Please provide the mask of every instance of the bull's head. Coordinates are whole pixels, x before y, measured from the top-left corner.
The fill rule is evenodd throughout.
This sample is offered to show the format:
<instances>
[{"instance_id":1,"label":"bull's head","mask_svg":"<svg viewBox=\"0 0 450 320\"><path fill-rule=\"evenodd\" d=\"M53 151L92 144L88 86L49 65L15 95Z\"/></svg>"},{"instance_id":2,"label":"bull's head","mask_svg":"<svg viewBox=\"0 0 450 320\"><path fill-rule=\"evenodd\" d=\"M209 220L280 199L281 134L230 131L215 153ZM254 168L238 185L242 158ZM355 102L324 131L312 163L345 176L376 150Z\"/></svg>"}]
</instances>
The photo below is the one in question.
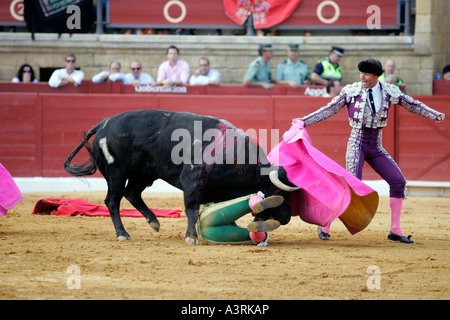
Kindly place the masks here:
<instances>
[{"instance_id":1,"label":"bull's head","mask_svg":"<svg viewBox=\"0 0 450 320\"><path fill-rule=\"evenodd\" d=\"M260 213L256 217L256 219L265 220L272 218L279 221L283 225L289 223L291 215L290 204L290 193L296 191L300 189L300 187L293 186L288 180L286 172L282 167L277 167L279 168L274 170L269 173L269 183L264 185L262 192L267 196L275 195L279 195L283 196L284 200L282 204L275 208L268 209Z\"/></svg>"}]
</instances>

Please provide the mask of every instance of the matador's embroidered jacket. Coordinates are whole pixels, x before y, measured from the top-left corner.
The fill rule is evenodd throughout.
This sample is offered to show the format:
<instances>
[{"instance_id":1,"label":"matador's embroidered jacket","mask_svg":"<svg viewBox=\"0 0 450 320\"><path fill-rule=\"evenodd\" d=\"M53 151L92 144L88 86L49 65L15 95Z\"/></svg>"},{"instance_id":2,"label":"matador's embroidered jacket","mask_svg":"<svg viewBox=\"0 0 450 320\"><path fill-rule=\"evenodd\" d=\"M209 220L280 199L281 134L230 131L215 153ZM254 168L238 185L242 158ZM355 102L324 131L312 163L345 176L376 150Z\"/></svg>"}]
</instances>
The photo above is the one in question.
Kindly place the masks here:
<instances>
[{"instance_id":1,"label":"matador's embroidered jacket","mask_svg":"<svg viewBox=\"0 0 450 320\"><path fill-rule=\"evenodd\" d=\"M362 82L356 82L344 87L339 95L332 99L330 103L314 112L300 119L304 121L304 127L312 125L333 116L345 106L347 106L348 116L350 124L353 129L360 129L364 127L377 129L385 127L387 123L389 110L392 103L399 104L409 111L418 115L435 120L443 114L430 108L424 104L401 92L397 86L385 83L378 83L382 88L382 104L381 108L377 113L373 114L367 103L367 91L362 86Z\"/></svg>"}]
</instances>

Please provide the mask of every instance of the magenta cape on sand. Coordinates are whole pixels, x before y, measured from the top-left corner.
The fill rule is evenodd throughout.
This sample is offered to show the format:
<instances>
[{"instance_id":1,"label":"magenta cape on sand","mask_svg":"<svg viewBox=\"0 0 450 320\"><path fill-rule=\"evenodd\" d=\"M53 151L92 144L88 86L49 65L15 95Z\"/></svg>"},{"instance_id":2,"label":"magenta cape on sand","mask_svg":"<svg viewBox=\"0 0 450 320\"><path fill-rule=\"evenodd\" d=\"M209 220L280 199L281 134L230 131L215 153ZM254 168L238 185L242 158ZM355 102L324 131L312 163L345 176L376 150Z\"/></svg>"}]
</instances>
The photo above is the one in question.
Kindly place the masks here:
<instances>
[{"instance_id":1,"label":"magenta cape on sand","mask_svg":"<svg viewBox=\"0 0 450 320\"><path fill-rule=\"evenodd\" d=\"M303 221L321 226L329 226L333 220L339 217L352 235L364 229L371 221L377 209L379 198L377 192L372 189L332 160L311 145L311 140L301 121L297 120L283 135L283 141L272 150L268 156L271 163L283 167L286 171L290 181L301 189L291 193L291 216L299 215Z\"/></svg>"},{"instance_id":2,"label":"magenta cape on sand","mask_svg":"<svg viewBox=\"0 0 450 320\"><path fill-rule=\"evenodd\" d=\"M110 216L108 208L104 206L99 206L78 198L70 199L59 199L47 198L39 200L36 204L32 214L45 214L65 216L74 216L78 215L91 216ZM176 218L180 217L181 210L167 209L151 209L157 217L161 217ZM122 217L144 217L139 211L132 209L124 209L119 211Z\"/></svg>"},{"instance_id":3,"label":"magenta cape on sand","mask_svg":"<svg viewBox=\"0 0 450 320\"><path fill-rule=\"evenodd\" d=\"M8 210L12 208L23 199L23 196L10 174L0 162L0 217L6 214Z\"/></svg>"}]
</instances>

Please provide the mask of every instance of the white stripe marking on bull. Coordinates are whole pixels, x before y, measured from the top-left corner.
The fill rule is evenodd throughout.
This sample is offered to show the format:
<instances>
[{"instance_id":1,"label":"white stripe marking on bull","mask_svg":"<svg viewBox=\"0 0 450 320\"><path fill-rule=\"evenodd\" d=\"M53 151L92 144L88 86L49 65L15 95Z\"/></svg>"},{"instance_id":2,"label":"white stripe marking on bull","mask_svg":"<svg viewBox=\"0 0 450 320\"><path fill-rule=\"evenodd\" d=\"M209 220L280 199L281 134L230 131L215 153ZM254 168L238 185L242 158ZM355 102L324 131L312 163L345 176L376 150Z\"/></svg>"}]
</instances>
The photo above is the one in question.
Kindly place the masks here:
<instances>
[{"instance_id":1,"label":"white stripe marking on bull","mask_svg":"<svg viewBox=\"0 0 450 320\"><path fill-rule=\"evenodd\" d=\"M107 141L106 137L99 139L99 145L102 150L104 155L106 159L108 164L112 164L114 162L114 158L113 157L109 152L107 146Z\"/></svg>"}]
</instances>

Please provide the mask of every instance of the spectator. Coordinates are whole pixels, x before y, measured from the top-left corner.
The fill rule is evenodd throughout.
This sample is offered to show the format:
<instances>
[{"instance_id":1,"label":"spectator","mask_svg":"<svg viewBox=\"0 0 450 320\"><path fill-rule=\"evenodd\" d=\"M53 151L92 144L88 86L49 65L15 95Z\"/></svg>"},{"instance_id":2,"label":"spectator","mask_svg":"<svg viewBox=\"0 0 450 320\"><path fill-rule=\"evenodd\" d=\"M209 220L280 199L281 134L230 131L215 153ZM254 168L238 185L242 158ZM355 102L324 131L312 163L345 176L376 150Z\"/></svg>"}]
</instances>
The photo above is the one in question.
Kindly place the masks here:
<instances>
[{"instance_id":1,"label":"spectator","mask_svg":"<svg viewBox=\"0 0 450 320\"><path fill-rule=\"evenodd\" d=\"M446 80L450 80L450 64L448 65L443 68L442 75L442 79Z\"/></svg>"},{"instance_id":2,"label":"spectator","mask_svg":"<svg viewBox=\"0 0 450 320\"><path fill-rule=\"evenodd\" d=\"M167 60L160 65L158 70L157 79L157 84L161 84L166 86L175 85L184 85L188 83L190 70L189 65L186 61L179 59L179 49L175 46L171 45L167 50Z\"/></svg>"},{"instance_id":3,"label":"spectator","mask_svg":"<svg viewBox=\"0 0 450 320\"><path fill-rule=\"evenodd\" d=\"M341 58L344 57L344 49L336 46L332 46L331 50L328 57L324 59L318 61L311 75L311 81L317 84L322 85L326 85L329 80L338 80L342 82L342 70L339 64Z\"/></svg>"},{"instance_id":4,"label":"spectator","mask_svg":"<svg viewBox=\"0 0 450 320\"><path fill-rule=\"evenodd\" d=\"M71 84L75 86L79 86L84 78L84 72L80 70L75 69L76 59L75 54L68 54L65 58L65 62L66 66L65 68L57 69L53 72L48 82L50 87L57 88L65 86Z\"/></svg>"},{"instance_id":5,"label":"spectator","mask_svg":"<svg viewBox=\"0 0 450 320\"><path fill-rule=\"evenodd\" d=\"M273 87L271 75L271 65L270 61L272 57L272 44L260 44L258 49L259 57L254 60L250 63L247 71L244 78L243 83L244 85L252 87L262 87L266 89L270 89Z\"/></svg>"},{"instance_id":6,"label":"spectator","mask_svg":"<svg viewBox=\"0 0 450 320\"><path fill-rule=\"evenodd\" d=\"M397 79L395 75L391 74L388 74L384 75L384 82L390 84L397 85Z\"/></svg>"},{"instance_id":7,"label":"spectator","mask_svg":"<svg viewBox=\"0 0 450 320\"><path fill-rule=\"evenodd\" d=\"M220 85L220 74L217 70L210 69L210 64L209 59L205 57L201 57L198 62L198 68L190 78L189 84L192 85L216 85L216 86Z\"/></svg>"},{"instance_id":8,"label":"spectator","mask_svg":"<svg viewBox=\"0 0 450 320\"><path fill-rule=\"evenodd\" d=\"M124 82L124 78L125 76L124 74L120 72L121 68L121 64L116 61L114 61L110 63L109 70L102 71L92 77L92 82L95 83L111 82L120 81Z\"/></svg>"},{"instance_id":9,"label":"spectator","mask_svg":"<svg viewBox=\"0 0 450 320\"><path fill-rule=\"evenodd\" d=\"M140 85L156 85L156 83L154 79L150 74L142 72L142 66L140 62L136 60L131 63L130 68L131 72L124 75L124 84L131 84L135 86Z\"/></svg>"},{"instance_id":10,"label":"spectator","mask_svg":"<svg viewBox=\"0 0 450 320\"><path fill-rule=\"evenodd\" d=\"M326 86L326 94L322 95L322 97L334 97L340 94L342 87L341 82L338 80L329 80Z\"/></svg>"},{"instance_id":11,"label":"spectator","mask_svg":"<svg viewBox=\"0 0 450 320\"><path fill-rule=\"evenodd\" d=\"M394 74L395 70L396 67L395 62L393 59L389 59L385 62L384 66L384 70L382 74L379 78L379 81L385 83L387 82L386 79L385 75L390 74L395 76L395 83L392 83L400 87L400 88L403 92L405 88L405 83L404 85L403 80L394 75Z\"/></svg>"},{"instance_id":12,"label":"spectator","mask_svg":"<svg viewBox=\"0 0 450 320\"><path fill-rule=\"evenodd\" d=\"M36 83L39 81L35 78L35 74L33 68L28 64L24 64L19 68L16 78L15 76L12 80L13 83L18 83L20 82L27 83L31 82Z\"/></svg>"},{"instance_id":13,"label":"spectator","mask_svg":"<svg viewBox=\"0 0 450 320\"><path fill-rule=\"evenodd\" d=\"M293 88L296 88L300 85L305 85L310 84L310 75L308 67L302 60L298 59L299 53L299 45L297 44L289 43L287 52L288 58L278 65L276 70L275 81L276 84L282 84L289 85Z\"/></svg>"}]
</instances>

